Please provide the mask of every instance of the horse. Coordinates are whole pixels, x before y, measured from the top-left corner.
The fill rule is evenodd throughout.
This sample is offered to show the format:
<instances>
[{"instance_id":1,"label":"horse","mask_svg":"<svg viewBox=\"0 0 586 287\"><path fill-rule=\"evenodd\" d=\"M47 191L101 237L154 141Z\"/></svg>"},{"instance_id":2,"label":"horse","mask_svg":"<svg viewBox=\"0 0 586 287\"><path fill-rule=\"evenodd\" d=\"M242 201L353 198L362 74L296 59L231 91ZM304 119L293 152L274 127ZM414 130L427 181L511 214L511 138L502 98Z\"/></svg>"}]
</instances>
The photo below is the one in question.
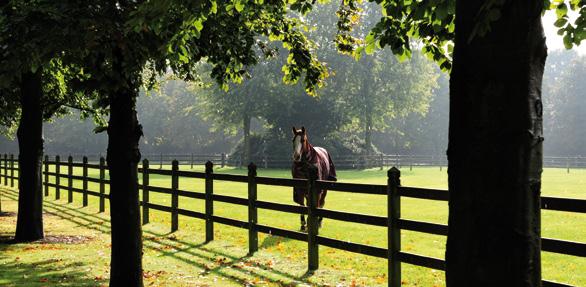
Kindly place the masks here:
<instances>
[{"instance_id":1,"label":"horse","mask_svg":"<svg viewBox=\"0 0 586 287\"><path fill-rule=\"evenodd\" d=\"M324 148L312 146L309 142L305 128L297 129L293 126L293 155L292 174L293 178L307 179L307 165L310 164L318 168L318 180L337 181L335 167L329 153ZM302 206L305 206L305 199L309 200L307 188L303 188L295 187L293 194L293 201ZM323 208L328 190L318 190L318 208ZM306 223L304 215L301 213L301 231L306 231ZM321 227L322 222L322 218L318 217L318 226Z\"/></svg>"}]
</instances>

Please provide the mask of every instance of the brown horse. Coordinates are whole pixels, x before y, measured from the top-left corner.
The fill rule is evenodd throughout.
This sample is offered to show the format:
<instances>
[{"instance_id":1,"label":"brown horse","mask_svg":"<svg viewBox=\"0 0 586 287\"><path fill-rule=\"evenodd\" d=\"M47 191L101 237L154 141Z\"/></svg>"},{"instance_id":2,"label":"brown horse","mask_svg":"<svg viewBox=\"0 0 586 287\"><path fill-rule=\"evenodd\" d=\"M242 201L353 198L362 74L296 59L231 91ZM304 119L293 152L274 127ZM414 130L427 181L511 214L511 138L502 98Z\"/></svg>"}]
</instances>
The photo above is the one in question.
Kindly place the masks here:
<instances>
[{"instance_id":1,"label":"brown horse","mask_svg":"<svg viewBox=\"0 0 586 287\"><path fill-rule=\"evenodd\" d=\"M307 168L308 163L318 168L318 180L322 180L337 181L336 174L334 165L329 154L324 148L312 146L309 142L305 128L297 129L293 126L293 155L292 174L293 178L299 178L306 179ZM302 206L305 206L305 200L308 199L308 193L306 188L294 188L293 200ZM324 207L327 190L318 190L318 208ZM301 230L305 232L306 226L306 222L303 214L301 214ZM321 227L322 218L321 217L317 220L320 227Z\"/></svg>"}]
</instances>

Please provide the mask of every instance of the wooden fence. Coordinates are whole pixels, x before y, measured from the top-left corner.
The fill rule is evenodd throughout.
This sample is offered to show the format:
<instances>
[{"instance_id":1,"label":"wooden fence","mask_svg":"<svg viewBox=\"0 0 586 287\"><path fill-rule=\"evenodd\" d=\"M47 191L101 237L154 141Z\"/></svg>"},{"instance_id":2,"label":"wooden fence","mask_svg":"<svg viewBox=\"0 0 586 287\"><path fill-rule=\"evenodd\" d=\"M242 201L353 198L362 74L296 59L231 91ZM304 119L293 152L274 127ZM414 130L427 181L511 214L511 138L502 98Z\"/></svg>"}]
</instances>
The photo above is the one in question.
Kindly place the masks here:
<instances>
[{"instance_id":1,"label":"wooden fence","mask_svg":"<svg viewBox=\"0 0 586 287\"><path fill-rule=\"evenodd\" d=\"M399 168L409 168L426 166L429 167L437 167L440 171L447 166L447 157L443 155L399 154L382 154L364 155L342 155L334 157L335 166L339 169L353 169L376 168L384 169L386 167L395 166ZM177 160L181 166L189 166L192 168L196 165L203 165L208 161L212 161L215 166L223 167L228 166L243 167L242 159L225 153L218 153L216 154L146 154L142 157L149 158L153 167L157 167L161 169L166 165L171 165L173 160ZM569 174L571 168L586 168L586 157L582 156L544 156L543 161L544 167L565 168ZM262 156L256 155L252 157L252 161L256 163L259 168L290 168L291 164L291 157ZM97 163L102 155L96 154L87 156L90 162ZM73 155L74 161L81 161L85 155Z\"/></svg>"},{"instance_id":2,"label":"wooden fence","mask_svg":"<svg viewBox=\"0 0 586 287\"><path fill-rule=\"evenodd\" d=\"M413 198L438 201L448 201L448 194L447 190L441 190L402 186L400 182L400 171L393 167L388 172L388 180L386 185L345 183L316 180L318 172L314 169L309 169L309 180L274 178L257 176L255 164L248 165L248 175L217 174L213 172L213 162L207 161L205 172L182 171L177 160L173 160L171 169L150 168L149 162L146 158L139 169L143 180L140 186L142 194L142 222L146 225L149 221L149 209L170 213L171 219L171 232L179 229L179 215L205 220L206 241L212 241L214 237L214 223L248 229L249 244L248 248L250 255L258 250L258 232L308 242L308 270L319 269L319 246L325 246L388 260L388 285L394 287L401 286L401 267L404 263L445 271L445 260L438 258L434 258L411 253L401 249L401 231L406 230L446 236L448 232L448 225L412 220L401 217L401 198ZM64 163L58 156L51 160L46 156L44 162L44 195L49 196L49 187L55 188L55 198L59 200L61 191L67 191L68 202L72 202L74 193L81 193L83 197L83 206L88 206L87 196L95 196L99 198L99 211L104 212L104 201L110 196L104 192L109 181L106 177L106 164L102 157L98 163L88 163L88 159L84 157L81 162L74 162L71 156ZM345 192L376 195L387 197L387 217L353 213L317 208L317 192L320 188L333 192ZM384 248L339 240L319 235L317 217L322 217L342 221L384 227L388 230L388 248ZM308 207L257 200L257 185L309 188L311 196ZM308 232L305 233L258 224L258 208L296 214L308 214ZM542 238L542 251L581 257L586 257L586 243L547 238ZM586 213L586 200L545 197L541 197L541 209L581 213ZM214 214L214 202L221 202L249 207L247 221L218 216ZM248 183L248 198L214 194L214 183L219 181ZM13 186L18 168L13 156L4 155L0 162L0 177L5 185ZM205 180L205 193L179 189L179 178L196 178ZM198 212L177 207L180 197L205 200L205 212ZM171 177L171 186L167 188L149 185L149 175L162 175ZM149 202L149 195L154 192L171 195L171 206L159 205ZM543 286L572 286L565 284L543 280ZM99 183L99 191L88 190L88 182ZM87 177L90 169L99 170L99 178ZM73 175L73 170L76 166L82 168L82 176ZM82 188L74 188L73 180L82 181ZM50 172L49 166L55 166L54 172ZM61 179L67 180L66 185L61 183ZM54 183L49 182L50 177L54 177Z\"/></svg>"}]
</instances>

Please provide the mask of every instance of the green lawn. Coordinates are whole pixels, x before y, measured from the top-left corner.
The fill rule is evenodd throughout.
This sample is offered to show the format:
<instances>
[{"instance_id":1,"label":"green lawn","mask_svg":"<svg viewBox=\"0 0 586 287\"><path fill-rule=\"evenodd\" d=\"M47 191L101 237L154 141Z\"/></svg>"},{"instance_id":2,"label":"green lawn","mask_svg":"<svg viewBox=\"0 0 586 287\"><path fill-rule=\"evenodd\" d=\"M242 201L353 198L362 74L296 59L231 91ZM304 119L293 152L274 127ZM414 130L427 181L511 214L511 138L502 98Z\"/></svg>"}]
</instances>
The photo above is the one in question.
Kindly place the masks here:
<instances>
[{"instance_id":1,"label":"green lawn","mask_svg":"<svg viewBox=\"0 0 586 287\"><path fill-rule=\"evenodd\" d=\"M260 251L252 257L246 257L247 245L247 230L216 224L214 243L204 244L204 221L180 216L179 232L170 233L170 214L151 210L151 223L144 226L145 246L144 264L146 285L159 286L239 286L248 284L262 286L295 286L304 284L326 286L386 286L386 260L356 254L320 246L320 269L314 274L306 274L306 243L261 234L259 239ZM90 207L81 208L81 195L76 193L74 204L67 204L67 191L61 190L61 200L55 202L52 190L45 202L45 225L47 235L87 235L85 242L77 244L68 243L0 245L0 286L19 286L93 286L105 284L108 275L109 249L108 214L97 214L97 198L90 197ZM586 242L586 214L542 211L542 232L544 237ZM572 170L568 175L565 169L546 169L543 176L542 195L586 199L586 170ZM586 287L586 259L543 252L543 278ZM386 229L325 219L320 233L324 236L382 247L386 247ZM326 205L328 209L386 216L386 197L382 196L329 192ZM401 213L404 218L447 224L448 203L404 198ZM413 253L442 258L445 251L445 237L412 232L402 231L402 249ZM447 189L447 176L445 168L441 171L437 168L403 168L401 180L403 185ZM406 286L444 286L444 272L403 264L402 280ZM259 210L259 223L294 230L299 229L299 215ZM362 171L339 171L339 181L386 184L386 172L373 169ZM292 193L290 188L258 186L258 200L292 204ZM215 202L215 214L245 221L248 213L246 207ZM247 183L215 182L214 191L219 194L246 197ZM16 192L2 188L2 211L16 211ZM14 232L15 216L2 216L0 220L0 236L7 237ZM203 180L181 178L179 187L183 190L204 192ZM181 208L203 212L203 201L181 198L179 204ZM150 185L170 187L170 177L151 175ZM290 170L261 170L259 176L290 177ZM170 195L151 193L151 202L170 206ZM229 168L215 169L215 173L246 174L246 170ZM98 190L97 184L89 184L91 190ZM97 177L97 171L90 171L90 176ZM81 169L76 169L75 174L81 175ZM75 182L75 186L81 188L81 182Z\"/></svg>"}]
</instances>

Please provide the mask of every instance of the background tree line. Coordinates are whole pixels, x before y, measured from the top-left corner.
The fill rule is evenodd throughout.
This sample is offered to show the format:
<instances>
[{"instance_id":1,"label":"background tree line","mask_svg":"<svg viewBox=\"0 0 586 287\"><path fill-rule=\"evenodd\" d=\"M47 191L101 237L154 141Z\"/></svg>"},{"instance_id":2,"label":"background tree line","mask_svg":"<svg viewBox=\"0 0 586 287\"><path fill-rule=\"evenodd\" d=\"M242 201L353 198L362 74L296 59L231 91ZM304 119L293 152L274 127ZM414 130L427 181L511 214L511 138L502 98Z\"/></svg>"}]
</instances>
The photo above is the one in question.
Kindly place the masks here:
<instances>
[{"instance_id":1,"label":"background tree line","mask_svg":"<svg viewBox=\"0 0 586 287\"><path fill-rule=\"evenodd\" d=\"M352 84L347 79L354 73L348 72L345 79L344 70L332 76L318 98L304 96L302 87L282 85L279 77L280 59L271 59L263 62L250 70L253 77L225 92L208 79L190 83L175 79L164 81L159 90L143 94L137 101L137 108L146 133L140 144L144 154L214 153L229 152L239 156L244 148L245 118L250 122L250 135L253 148L252 153L286 157L290 151L288 143L290 125L306 125L311 132L311 140L330 149L338 154L362 154L365 145L362 113L352 110L341 91L352 90ZM428 80L422 77L420 84L428 89L419 100L419 109L385 118L385 113L393 113L392 107L383 111L372 133L372 149L385 153L416 154L444 154L446 148L449 105L448 88L448 77L424 61L410 60L403 63L393 63L403 74L394 74L400 81L413 75L403 66L414 66L420 69L426 69L433 77ZM544 149L545 155L554 156L586 155L586 111L585 83L580 80L586 77L586 57L571 51L553 51L547 60L543 86L544 106ZM72 113L45 124L44 135L47 154L105 154L106 135L92 133L94 123L89 119L80 122L78 113ZM2 135L0 139L0 147L6 152L17 152L17 143ZM340 55L335 58L331 65L347 65L345 56ZM383 79L387 75L381 74L377 80ZM389 54L385 61L393 61Z\"/></svg>"}]
</instances>

